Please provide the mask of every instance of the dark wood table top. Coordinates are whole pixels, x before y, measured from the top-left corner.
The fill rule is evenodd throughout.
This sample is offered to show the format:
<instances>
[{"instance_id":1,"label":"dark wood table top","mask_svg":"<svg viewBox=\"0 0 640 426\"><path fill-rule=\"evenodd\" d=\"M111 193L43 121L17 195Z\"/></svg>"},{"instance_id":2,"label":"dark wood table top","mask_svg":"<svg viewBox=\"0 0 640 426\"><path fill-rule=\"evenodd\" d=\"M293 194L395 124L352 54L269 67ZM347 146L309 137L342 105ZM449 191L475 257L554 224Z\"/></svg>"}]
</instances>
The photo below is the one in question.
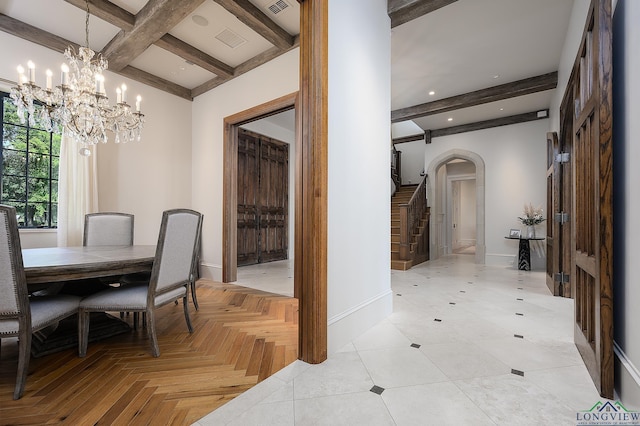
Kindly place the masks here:
<instances>
[{"instance_id":1,"label":"dark wood table top","mask_svg":"<svg viewBox=\"0 0 640 426\"><path fill-rule=\"evenodd\" d=\"M26 249L22 250L27 285L58 282L79 279L101 277L141 272L151 271L156 249L155 245L134 245L132 246L103 246L81 247L61 247Z\"/></svg>"}]
</instances>

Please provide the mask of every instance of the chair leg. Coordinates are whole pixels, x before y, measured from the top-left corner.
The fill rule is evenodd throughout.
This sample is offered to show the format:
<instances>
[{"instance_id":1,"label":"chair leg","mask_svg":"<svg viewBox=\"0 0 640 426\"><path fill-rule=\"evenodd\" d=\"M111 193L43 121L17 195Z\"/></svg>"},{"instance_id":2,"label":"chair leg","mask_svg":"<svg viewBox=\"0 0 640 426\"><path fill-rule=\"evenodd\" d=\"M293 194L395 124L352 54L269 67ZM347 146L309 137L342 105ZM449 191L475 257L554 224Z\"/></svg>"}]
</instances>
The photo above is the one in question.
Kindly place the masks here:
<instances>
[{"instance_id":1,"label":"chair leg","mask_svg":"<svg viewBox=\"0 0 640 426\"><path fill-rule=\"evenodd\" d=\"M90 313L80 308L78 315L78 351L79 357L85 357L87 352L90 321Z\"/></svg>"},{"instance_id":2,"label":"chair leg","mask_svg":"<svg viewBox=\"0 0 640 426\"><path fill-rule=\"evenodd\" d=\"M134 312L133 315L133 328L135 332L138 328L139 316L139 312Z\"/></svg>"},{"instance_id":3,"label":"chair leg","mask_svg":"<svg viewBox=\"0 0 640 426\"><path fill-rule=\"evenodd\" d=\"M30 330L25 330L26 332L21 331L19 338L19 354L16 384L13 397L14 400L20 399L23 395L27 376L30 358L31 340L31 336Z\"/></svg>"},{"instance_id":4,"label":"chair leg","mask_svg":"<svg viewBox=\"0 0 640 426\"><path fill-rule=\"evenodd\" d=\"M196 280L194 279L193 278L190 285L191 289L192 298L196 311L199 310L199 307L196 294Z\"/></svg>"},{"instance_id":5,"label":"chair leg","mask_svg":"<svg viewBox=\"0 0 640 426\"><path fill-rule=\"evenodd\" d=\"M186 296L183 299L183 304L185 316L185 318L189 332L193 334L193 328L190 319L188 307L188 295L184 295Z\"/></svg>"},{"instance_id":6,"label":"chair leg","mask_svg":"<svg viewBox=\"0 0 640 426\"><path fill-rule=\"evenodd\" d=\"M157 340L157 335L155 327L155 315L153 309L148 310L146 315L148 323L147 327L147 331L151 345L152 353L155 358L160 356L159 346Z\"/></svg>"}]
</instances>

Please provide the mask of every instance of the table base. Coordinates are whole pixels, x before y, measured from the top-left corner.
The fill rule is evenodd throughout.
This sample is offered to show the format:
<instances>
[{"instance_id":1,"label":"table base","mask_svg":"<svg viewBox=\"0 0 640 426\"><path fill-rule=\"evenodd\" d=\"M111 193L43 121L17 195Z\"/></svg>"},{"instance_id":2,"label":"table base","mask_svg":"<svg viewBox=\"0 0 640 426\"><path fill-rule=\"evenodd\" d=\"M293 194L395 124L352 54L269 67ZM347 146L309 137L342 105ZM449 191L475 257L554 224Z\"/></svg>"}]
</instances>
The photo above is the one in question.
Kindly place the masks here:
<instances>
[{"instance_id":1,"label":"table base","mask_svg":"<svg viewBox=\"0 0 640 426\"><path fill-rule=\"evenodd\" d=\"M72 348L78 348L78 316L74 315L59 322L57 327L48 328L40 331L33 334L31 353L34 358L38 358L53 353ZM125 333L130 332L131 328L127 323L109 314L98 312L94 312L90 314L89 340L87 341L92 342Z\"/></svg>"}]
</instances>

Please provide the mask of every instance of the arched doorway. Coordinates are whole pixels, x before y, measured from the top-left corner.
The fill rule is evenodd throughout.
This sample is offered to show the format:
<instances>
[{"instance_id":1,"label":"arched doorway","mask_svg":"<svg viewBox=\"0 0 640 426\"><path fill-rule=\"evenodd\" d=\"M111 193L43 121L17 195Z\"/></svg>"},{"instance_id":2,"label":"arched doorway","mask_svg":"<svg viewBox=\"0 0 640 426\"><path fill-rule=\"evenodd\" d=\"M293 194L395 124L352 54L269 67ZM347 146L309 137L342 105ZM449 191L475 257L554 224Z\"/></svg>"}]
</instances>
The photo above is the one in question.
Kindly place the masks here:
<instances>
[{"instance_id":1,"label":"arched doorway","mask_svg":"<svg viewBox=\"0 0 640 426\"><path fill-rule=\"evenodd\" d=\"M430 251L432 259L438 258L442 253L437 241L444 239L444 227L447 221L438 215L446 209L446 202L438 189L446 185L446 176L443 176L442 167L453 160L457 159L469 161L475 166L476 192L476 240L475 263L484 264L486 251L485 238L485 163L479 155L471 151L460 149L454 149L444 153L432 160L428 167L427 192L427 199L432 212L430 224Z\"/></svg>"}]
</instances>

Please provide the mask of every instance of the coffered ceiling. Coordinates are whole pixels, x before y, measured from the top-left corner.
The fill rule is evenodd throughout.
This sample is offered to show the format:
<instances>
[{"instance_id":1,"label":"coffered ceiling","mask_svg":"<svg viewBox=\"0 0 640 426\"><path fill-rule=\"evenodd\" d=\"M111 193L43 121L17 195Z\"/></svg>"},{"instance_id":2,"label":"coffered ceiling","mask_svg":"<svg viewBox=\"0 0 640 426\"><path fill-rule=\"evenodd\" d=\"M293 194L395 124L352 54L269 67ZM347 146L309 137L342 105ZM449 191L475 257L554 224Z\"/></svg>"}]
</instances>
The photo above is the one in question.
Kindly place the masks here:
<instances>
[{"instance_id":1,"label":"coffered ceiling","mask_svg":"<svg viewBox=\"0 0 640 426\"><path fill-rule=\"evenodd\" d=\"M388 9L391 20L392 121L395 138L419 133L426 130L439 131L469 124L535 114L548 108L557 78L556 74L574 0L388 0ZM91 48L102 53L109 61L109 70L181 97L191 99L292 49L299 45L299 2L294 0L90 0L89 43ZM0 30L61 52L69 45L85 45L86 0L0 0Z\"/></svg>"},{"instance_id":2,"label":"coffered ceiling","mask_svg":"<svg viewBox=\"0 0 640 426\"><path fill-rule=\"evenodd\" d=\"M299 3L295 0L89 0L89 46L100 53L109 61L109 71L114 72L184 98L191 99L299 45ZM57 51L63 52L67 45L85 45L86 0L0 0L0 30L4 31Z\"/></svg>"}]
</instances>

